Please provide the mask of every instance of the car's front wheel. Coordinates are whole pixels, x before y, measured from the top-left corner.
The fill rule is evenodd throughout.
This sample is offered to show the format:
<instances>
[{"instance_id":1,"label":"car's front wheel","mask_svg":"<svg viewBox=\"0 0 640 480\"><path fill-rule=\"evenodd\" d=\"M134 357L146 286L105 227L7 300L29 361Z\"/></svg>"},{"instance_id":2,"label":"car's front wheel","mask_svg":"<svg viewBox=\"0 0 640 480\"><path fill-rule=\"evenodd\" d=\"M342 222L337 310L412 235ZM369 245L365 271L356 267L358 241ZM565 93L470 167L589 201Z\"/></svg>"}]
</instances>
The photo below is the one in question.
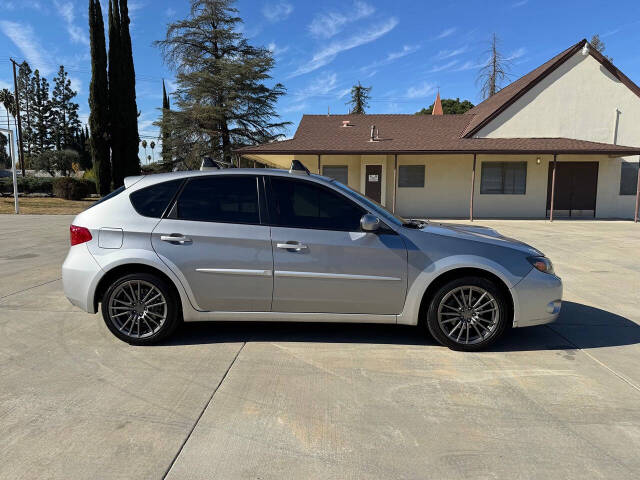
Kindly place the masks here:
<instances>
[{"instance_id":1,"label":"car's front wheel","mask_svg":"<svg viewBox=\"0 0 640 480\"><path fill-rule=\"evenodd\" d=\"M166 281L155 275L144 273L134 273L119 278L113 281L105 293L102 300L102 315L107 326L112 333L122 340L134 345L147 345L156 343L170 335L175 329L179 322L179 310L176 296Z\"/></svg>"},{"instance_id":2,"label":"car's front wheel","mask_svg":"<svg viewBox=\"0 0 640 480\"><path fill-rule=\"evenodd\" d=\"M455 350L474 351L486 348L500 338L508 327L510 320L507 300L502 290L491 281L480 277L463 277L449 282L441 287L433 296L427 314L427 326L429 331L438 342Z\"/></svg>"}]
</instances>

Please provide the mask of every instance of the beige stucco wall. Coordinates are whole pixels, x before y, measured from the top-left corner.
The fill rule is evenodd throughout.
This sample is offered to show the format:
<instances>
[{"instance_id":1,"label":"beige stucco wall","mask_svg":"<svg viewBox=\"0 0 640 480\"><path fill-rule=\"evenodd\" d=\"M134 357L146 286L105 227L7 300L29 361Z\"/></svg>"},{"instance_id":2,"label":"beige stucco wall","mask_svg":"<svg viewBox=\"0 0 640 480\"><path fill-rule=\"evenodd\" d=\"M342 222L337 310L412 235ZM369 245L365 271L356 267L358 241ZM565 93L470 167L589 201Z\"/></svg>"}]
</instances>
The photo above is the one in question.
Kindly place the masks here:
<instances>
[{"instance_id":1,"label":"beige stucco wall","mask_svg":"<svg viewBox=\"0 0 640 480\"><path fill-rule=\"evenodd\" d=\"M474 215L478 218L545 218L549 164L553 159L552 155L478 155L475 180ZM470 189L473 155L398 155L398 165L425 164L425 184L423 188L397 187L396 211L400 216L435 218L469 218ZM601 156L558 155L558 161L599 161L596 218L633 218L635 196L619 196L621 159ZM360 192L364 191L365 164L383 164L383 204L391 211L393 202L394 170L394 155L322 155L321 165L347 165L349 169L349 186ZM527 161L526 195L480 194L482 161ZM287 169L294 158L302 161L312 173L317 171L317 155L267 155L254 158L272 165ZM536 158L541 157L541 164L537 165Z\"/></svg>"},{"instance_id":2,"label":"beige stucco wall","mask_svg":"<svg viewBox=\"0 0 640 480\"><path fill-rule=\"evenodd\" d=\"M579 52L519 99L485 127L478 132L478 137L500 138L523 137L564 137L631 146L640 146L640 98L626 86L615 78L592 55L584 56ZM636 197L630 195L620 196L619 191L622 158L612 159L605 157L600 161L597 200L597 218L633 218ZM638 163L638 156L624 158L624 160ZM574 160L592 161L590 157L585 156Z\"/></svg>"}]
</instances>

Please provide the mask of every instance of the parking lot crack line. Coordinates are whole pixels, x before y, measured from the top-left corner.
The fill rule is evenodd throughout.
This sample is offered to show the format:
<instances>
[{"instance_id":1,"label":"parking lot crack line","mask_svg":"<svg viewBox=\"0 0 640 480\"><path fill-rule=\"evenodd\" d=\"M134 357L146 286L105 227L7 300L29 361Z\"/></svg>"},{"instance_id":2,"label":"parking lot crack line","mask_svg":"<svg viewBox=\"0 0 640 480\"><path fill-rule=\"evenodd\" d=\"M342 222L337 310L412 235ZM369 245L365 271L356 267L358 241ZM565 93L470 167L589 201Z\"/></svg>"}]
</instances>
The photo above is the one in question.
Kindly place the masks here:
<instances>
[{"instance_id":1,"label":"parking lot crack line","mask_svg":"<svg viewBox=\"0 0 640 480\"><path fill-rule=\"evenodd\" d=\"M566 341L574 346L575 348L583 353L592 360L601 366L639 392L640 392L640 386L624 375L618 372L607 365L585 350L581 348L574 342L556 330L551 327L552 326L547 325L547 329L548 328L561 337Z\"/></svg>"},{"instance_id":2,"label":"parking lot crack line","mask_svg":"<svg viewBox=\"0 0 640 480\"><path fill-rule=\"evenodd\" d=\"M182 443L167 469L162 477L163 480L166 479L184 448L189 439L205 412L208 408L218 390L226 378L229 372L235 363L241 352L247 343L243 342L226 370L210 396Z\"/></svg>"},{"instance_id":3,"label":"parking lot crack line","mask_svg":"<svg viewBox=\"0 0 640 480\"><path fill-rule=\"evenodd\" d=\"M1 296L0 295L0 300L11 296L31 290L39 287L42 286L61 280L61 277L58 277L58 278L35 285L24 289Z\"/></svg>"}]
</instances>

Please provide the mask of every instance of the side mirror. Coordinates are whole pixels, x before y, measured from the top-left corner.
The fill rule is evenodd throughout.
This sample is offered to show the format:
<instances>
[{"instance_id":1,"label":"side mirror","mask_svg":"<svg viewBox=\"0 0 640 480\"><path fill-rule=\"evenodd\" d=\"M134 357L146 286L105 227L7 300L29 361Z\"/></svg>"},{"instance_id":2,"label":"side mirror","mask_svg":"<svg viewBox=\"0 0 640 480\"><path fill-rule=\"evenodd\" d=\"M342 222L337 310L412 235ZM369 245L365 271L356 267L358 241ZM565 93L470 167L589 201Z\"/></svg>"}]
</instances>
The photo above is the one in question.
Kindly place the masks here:
<instances>
[{"instance_id":1,"label":"side mirror","mask_svg":"<svg viewBox=\"0 0 640 480\"><path fill-rule=\"evenodd\" d=\"M377 231L380 227L380 220L377 216L370 214L366 214L361 218L360 223L361 229L366 232L373 232Z\"/></svg>"}]
</instances>

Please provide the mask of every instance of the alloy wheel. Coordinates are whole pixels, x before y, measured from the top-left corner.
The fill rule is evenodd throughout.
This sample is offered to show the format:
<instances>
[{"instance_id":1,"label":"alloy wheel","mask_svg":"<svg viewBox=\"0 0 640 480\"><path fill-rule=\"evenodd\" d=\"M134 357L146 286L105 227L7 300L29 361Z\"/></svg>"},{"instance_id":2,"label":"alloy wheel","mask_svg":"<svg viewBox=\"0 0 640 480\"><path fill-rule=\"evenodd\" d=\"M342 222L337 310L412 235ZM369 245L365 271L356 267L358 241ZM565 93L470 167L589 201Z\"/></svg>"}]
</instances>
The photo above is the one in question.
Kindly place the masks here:
<instances>
[{"instance_id":1,"label":"alloy wheel","mask_svg":"<svg viewBox=\"0 0 640 480\"><path fill-rule=\"evenodd\" d=\"M450 340L463 345L471 345L482 342L492 336L496 331L499 321L499 306L495 297L488 291L481 287L468 285L454 288L443 297L438 306L437 315L438 322L442 331Z\"/></svg>"},{"instance_id":2,"label":"alloy wheel","mask_svg":"<svg viewBox=\"0 0 640 480\"><path fill-rule=\"evenodd\" d=\"M150 337L161 329L167 318L167 302L161 291L151 283L143 280L128 280L119 285L114 291L109 300L108 311L110 320L117 330L128 337L138 339Z\"/></svg>"}]
</instances>

